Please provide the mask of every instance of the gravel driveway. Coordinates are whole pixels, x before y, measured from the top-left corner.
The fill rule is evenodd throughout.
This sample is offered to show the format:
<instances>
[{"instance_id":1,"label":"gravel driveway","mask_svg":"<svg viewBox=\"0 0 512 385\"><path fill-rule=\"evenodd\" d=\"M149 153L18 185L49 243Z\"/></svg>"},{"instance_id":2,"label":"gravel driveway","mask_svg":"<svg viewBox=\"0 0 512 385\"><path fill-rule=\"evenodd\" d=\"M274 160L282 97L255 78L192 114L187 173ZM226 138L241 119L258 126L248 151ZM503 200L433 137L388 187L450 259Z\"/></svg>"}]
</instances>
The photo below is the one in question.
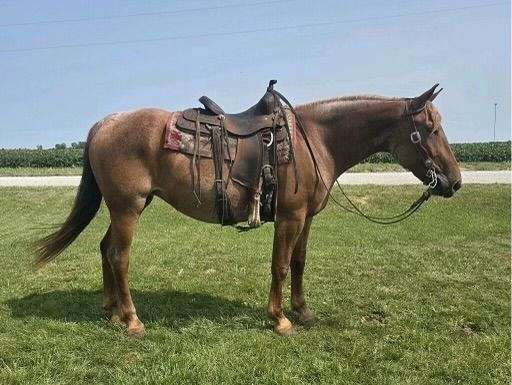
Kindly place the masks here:
<instances>
[{"instance_id":1,"label":"gravel driveway","mask_svg":"<svg viewBox=\"0 0 512 385\"><path fill-rule=\"evenodd\" d=\"M419 180L414 177L411 173L405 172L375 172L371 173L346 173L341 176L339 182L345 185L362 185L366 184L373 185L399 185L420 184ZM38 176L34 177L0 177L0 187L8 187L12 186L27 187L56 186L78 186L80 180L80 176ZM496 183L507 184L511 183L511 171L462 171L462 178L463 184L491 184Z\"/></svg>"}]
</instances>

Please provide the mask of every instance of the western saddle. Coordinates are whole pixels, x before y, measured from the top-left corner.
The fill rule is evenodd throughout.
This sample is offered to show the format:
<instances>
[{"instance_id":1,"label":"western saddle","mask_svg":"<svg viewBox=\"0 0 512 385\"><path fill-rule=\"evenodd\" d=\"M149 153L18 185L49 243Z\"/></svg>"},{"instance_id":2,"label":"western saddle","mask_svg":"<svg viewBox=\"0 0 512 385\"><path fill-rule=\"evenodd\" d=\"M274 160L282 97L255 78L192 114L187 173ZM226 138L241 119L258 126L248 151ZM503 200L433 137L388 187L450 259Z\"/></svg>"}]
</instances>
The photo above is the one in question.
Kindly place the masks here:
<instances>
[{"instance_id":1,"label":"western saddle","mask_svg":"<svg viewBox=\"0 0 512 385\"><path fill-rule=\"evenodd\" d=\"M222 225L234 225L236 221L231 212L229 197L226 190L228 180L232 180L248 189L252 193L248 221L249 227L258 227L262 221L273 221L275 214L277 183L276 165L293 159L293 149L290 134L291 112L280 103L282 95L273 89L276 80L271 80L264 95L255 105L243 112L235 114L228 114L216 103L206 96L202 96L199 100L205 108L191 108L183 111L176 122L175 128L180 131L180 135L187 134L191 136L190 145L187 150L182 150L193 155L192 161L193 177L193 191L199 203L201 198L196 194L200 189L199 164L201 157L213 158L215 177L214 185L216 210L219 221ZM229 176L225 177L223 167L225 161L229 164Z\"/></svg>"}]
</instances>

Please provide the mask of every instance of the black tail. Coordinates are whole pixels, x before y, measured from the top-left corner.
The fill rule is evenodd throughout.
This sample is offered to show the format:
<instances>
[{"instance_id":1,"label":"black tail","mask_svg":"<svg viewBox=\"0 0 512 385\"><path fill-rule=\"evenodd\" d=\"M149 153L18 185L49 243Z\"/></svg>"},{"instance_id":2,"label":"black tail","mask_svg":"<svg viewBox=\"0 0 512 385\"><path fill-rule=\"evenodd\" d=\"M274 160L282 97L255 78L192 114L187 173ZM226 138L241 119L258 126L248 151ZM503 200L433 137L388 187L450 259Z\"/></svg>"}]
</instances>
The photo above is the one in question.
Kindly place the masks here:
<instances>
[{"instance_id":1,"label":"black tail","mask_svg":"<svg viewBox=\"0 0 512 385\"><path fill-rule=\"evenodd\" d=\"M58 230L40 240L36 244L36 253L37 255L36 264L41 267L54 259L71 244L92 220L100 207L102 196L92 171L89 160L88 151L89 140L84 149L83 162L83 170L81 179L72 209L66 220Z\"/></svg>"}]
</instances>

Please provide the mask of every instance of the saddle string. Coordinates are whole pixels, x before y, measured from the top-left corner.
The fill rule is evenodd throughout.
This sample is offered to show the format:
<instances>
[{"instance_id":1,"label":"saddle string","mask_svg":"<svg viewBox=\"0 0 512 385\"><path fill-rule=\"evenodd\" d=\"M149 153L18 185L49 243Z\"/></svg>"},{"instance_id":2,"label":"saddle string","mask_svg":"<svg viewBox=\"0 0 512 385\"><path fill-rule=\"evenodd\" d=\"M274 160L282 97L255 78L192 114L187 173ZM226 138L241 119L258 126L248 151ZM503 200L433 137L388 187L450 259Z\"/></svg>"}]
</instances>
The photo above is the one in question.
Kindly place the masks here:
<instances>
[{"instance_id":1,"label":"saddle string","mask_svg":"<svg viewBox=\"0 0 512 385\"><path fill-rule=\"evenodd\" d=\"M221 174L222 184L224 184L223 180L225 179L223 177L224 173L223 169L224 163L224 141L227 145L227 151L231 160L231 156L229 150L228 136L226 130L224 123L224 119L222 119L221 135L221 139L220 143L221 147L221 166L220 164L221 170ZM230 210L228 198L223 199L223 203L222 224L224 221L229 215ZM229 176L226 180L226 185L222 187L224 190L224 194L227 194L227 185L229 178Z\"/></svg>"},{"instance_id":2,"label":"saddle string","mask_svg":"<svg viewBox=\"0 0 512 385\"><path fill-rule=\"evenodd\" d=\"M275 209L274 202L278 202L277 201L276 197L278 189L278 177L277 172L278 168L277 153L277 141L276 137L277 127L277 121L278 117L277 113L274 113L273 120L272 132L273 138L272 149L273 157L272 162L268 162L275 165L275 170L272 171L275 173L274 178L275 188L274 190L271 204L273 205L273 209ZM277 98L279 106L282 108L281 102ZM283 116L286 121L286 117L284 114Z\"/></svg>"},{"instance_id":3,"label":"saddle string","mask_svg":"<svg viewBox=\"0 0 512 385\"><path fill-rule=\"evenodd\" d=\"M304 138L307 147L312 159L316 173L325 188L330 199L338 206L348 212L361 216L370 221L377 224L387 225L401 222L409 217L421 207L421 205L429 199L431 195L431 189L430 187L422 193L422 195L416 201L412 203L410 207L401 213L390 217L377 217L366 214L353 203L341 187L340 183L337 179L336 182L338 188L353 208L351 209L342 204L336 199L335 199L327 185L320 170L310 143L307 137L304 125L300 117L289 101L280 93L278 91L272 90L277 96L285 102L295 116L299 128Z\"/></svg>"},{"instance_id":4,"label":"saddle string","mask_svg":"<svg viewBox=\"0 0 512 385\"><path fill-rule=\"evenodd\" d=\"M202 203L200 197L201 193L200 182L201 184L200 175L200 152L199 148L200 144L200 131L199 114L198 110L195 123L196 127L195 140L195 145L193 157L192 161L193 183L193 194L197 201L197 205L200 206Z\"/></svg>"},{"instance_id":5,"label":"saddle string","mask_svg":"<svg viewBox=\"0 0 512 385\"><path fill-rule=\"evenodd\" d=\"M227 192L224 189L224 152L224 147L223 140L224 142L225 132L224 119L221 119L220 138L220 142L219 140L220 146L219 151L220 155L219 159L220 159L219 165L220 173L220 181L217 182L222 185L223 193L224 194ZM226 218L227 208L225 196L223 195L222 204L222 213L221 224L223 224Z\"/></svg>"}]
</instances>

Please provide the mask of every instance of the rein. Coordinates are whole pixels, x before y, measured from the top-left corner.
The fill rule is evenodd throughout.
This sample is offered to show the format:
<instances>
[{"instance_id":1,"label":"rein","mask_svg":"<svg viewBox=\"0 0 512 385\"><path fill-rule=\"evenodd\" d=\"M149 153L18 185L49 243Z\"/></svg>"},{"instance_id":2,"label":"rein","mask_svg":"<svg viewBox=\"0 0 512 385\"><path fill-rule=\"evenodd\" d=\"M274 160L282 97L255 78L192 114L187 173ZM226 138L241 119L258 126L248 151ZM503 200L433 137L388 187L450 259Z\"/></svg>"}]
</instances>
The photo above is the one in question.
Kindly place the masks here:
<instances>
[{"instance_id":1,"label":"rein","mask_svg":"<svg viewBox=\"0 0 512 385\"><path fill-rule=\"evenodd\" d=\"M355 205L342 188L337 178L336 183L339 189L352 208L345 206L335 199L327 185L321 173L311 145L307 137L304 125L300 117L292 105L282 94L277 91L273 90L273 93L287 105L295 116L297 124L304 139L309 152L312 158L315 170L327 192L330 199L338 206L346 211L360 216L374 223L385 225L401 222L409 217L419 209L432 195L432 190L437 186L437 175L435 169L435 164L428 151L423 145L421 135L416 126L414 120L414 116L421 112L425 111L426 105L421 108L411 112L408 111L408 104L406 99L404 116L410 117L411 127L410 139L417 149L418 153L423 159L426 169L426 175L429 179L426 189L419 198L410 205L410 207L401 213L390 217L379 217L368 215ZM295 182L297 187L297 173L295 173Z\"/></svg>"}]
</instances>

